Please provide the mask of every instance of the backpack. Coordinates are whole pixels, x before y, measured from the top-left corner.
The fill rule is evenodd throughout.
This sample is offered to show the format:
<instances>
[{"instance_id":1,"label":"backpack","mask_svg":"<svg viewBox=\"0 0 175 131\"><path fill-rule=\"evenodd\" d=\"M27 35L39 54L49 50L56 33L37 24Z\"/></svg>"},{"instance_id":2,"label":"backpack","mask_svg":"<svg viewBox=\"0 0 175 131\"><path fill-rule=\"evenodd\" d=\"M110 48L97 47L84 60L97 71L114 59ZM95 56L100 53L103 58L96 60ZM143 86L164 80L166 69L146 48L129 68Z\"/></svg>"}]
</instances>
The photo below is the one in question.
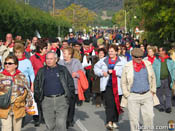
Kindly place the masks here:
<instances>
[{"instance_id":1,"label":"backpack","mask_svg":"<svg viewBox=\"0 0 175 131\"><path fill-rule=\"evenodd\" d=\"M0 95L0 108L6 109L10 106L11 102L12 88L12 87L11 85L7 92L3 93L5 94Z\"/></svg>"}]
</instances>

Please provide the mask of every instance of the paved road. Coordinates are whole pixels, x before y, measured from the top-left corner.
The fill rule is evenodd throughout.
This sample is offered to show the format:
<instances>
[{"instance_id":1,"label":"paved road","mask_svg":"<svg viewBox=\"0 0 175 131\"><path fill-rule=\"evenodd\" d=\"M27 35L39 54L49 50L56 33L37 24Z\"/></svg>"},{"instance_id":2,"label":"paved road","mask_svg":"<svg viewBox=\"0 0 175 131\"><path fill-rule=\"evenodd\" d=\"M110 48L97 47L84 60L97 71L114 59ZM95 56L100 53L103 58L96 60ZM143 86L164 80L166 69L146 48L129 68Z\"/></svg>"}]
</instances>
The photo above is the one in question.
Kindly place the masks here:
<instances>
[{"instance_id":1,"label":"paved road","mask_svg":"<svg viewBox=\"0 0 175 131\"><path fill-rule=\"evenodd\" d=\"M69 130L67 131L106 131L105 126L105 116L104 107L97 108L93 105L90 103L84 103L83 106L79 107L76 107L76 109L75 124L73 128L69 128ZM175 122L175 107L173 107L173 109L171 113L170 114L164 113L166 112L161 113L156 109L154 109L155 114L155 118L154 123L155 127L160 128L156 130L154 131L169 131L166 129L164 129L168 127L162 127L169 125L167 124L169 120L174 120ZM46 129L45 124L41 124L40 127L34 127L33 121L31 116L27 116L26 125L22 130L23 131L46 131ZM119 129L114 130L116 131L128 131L130 130L128 117L127 110L128 109L124 109L125 112L120 116ZM142 123L142 122L143 121L139 122Z\"/></svg>"},{"instance_id":2,"label":"paved road","mask_svg":"<svg viewBox=\"0 0 175 131\"><path fill-rule=\"evenodd\" d=\"M105 116L104 107L97 108L93 105L90 103L84 103L83 106L79 107L76 107L76 114L75 121L76 123L73 128L71 128L67 131L106 131L104 124L105 124ZM161 126L167 126L167 124L169 120L174 120L175 122L175 109L173 106L173 110L170 114L164 113L166 112L161 113L156 109L154 109L155 115L155 120L154 125L158 127L156 128L165 128ZM116 129L116 131L128 131L130 130L128 117L127 110L128 109L124 109L125 112L120 116L119 129ZM28 119L28 121L27 125L21 130L24 131L43 131L47 129L43 123L40 127L34 127L33 124L31 117L26 118ZM155 131L167 131L169 130L163 129L158 129ZM142 121L141 122L142 124Z\"/></svg>"}]
</instances>

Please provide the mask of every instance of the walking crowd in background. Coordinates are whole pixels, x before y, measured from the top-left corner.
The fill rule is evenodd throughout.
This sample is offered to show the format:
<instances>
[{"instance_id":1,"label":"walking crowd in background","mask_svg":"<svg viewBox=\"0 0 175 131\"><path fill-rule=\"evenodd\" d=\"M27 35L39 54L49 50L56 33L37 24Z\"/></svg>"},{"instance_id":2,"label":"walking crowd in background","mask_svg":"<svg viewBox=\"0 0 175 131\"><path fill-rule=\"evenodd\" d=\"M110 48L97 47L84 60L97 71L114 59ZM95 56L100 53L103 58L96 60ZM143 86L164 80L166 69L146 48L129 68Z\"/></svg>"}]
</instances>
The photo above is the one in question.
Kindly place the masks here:
<instances>
[{"instance_id":1,"label":"walking crowd in background","mask_svg":"<svg viewBox=\"0 0 175 131\"><path fill-rule=\"evenodd\" d=\"M146 39L141 41L126 33L126 34L119 30L98 30L90 34L84 34L80 33L76 34L72 32L63 38L39 38L35 36L31 39L24 40L21 35L14 38L11 32L7 34L4 42L0 41L0 65L1 69L0 78L0 103L2 102L1 97L11 91L9 105L5 107L2 103L0 105L0 117L2 125L1 131L11 131L13 127L14 131L19 131L26 125L25 116L28 112L30 116L29 109L36 102L38 113L33 113L34 126L40 126L40 122L44 122L48 131L65 131L70 127L74 126L75 106L83 106L84 102L90 103L91 102L98 108L102 106L105 108L106 120L105 128L111 130L119 128L119 120L120 114L125 113L123 108L127 108L129 117L131 131L136 131L140 125L140 115L142 115L144 127L149 131L154 126L154 113L153 109L155 108L161 112L171 113L172 108L175 104L175 47L168 48L161 43L159 47L148 43Z\"/></svg>"}]
</instances>

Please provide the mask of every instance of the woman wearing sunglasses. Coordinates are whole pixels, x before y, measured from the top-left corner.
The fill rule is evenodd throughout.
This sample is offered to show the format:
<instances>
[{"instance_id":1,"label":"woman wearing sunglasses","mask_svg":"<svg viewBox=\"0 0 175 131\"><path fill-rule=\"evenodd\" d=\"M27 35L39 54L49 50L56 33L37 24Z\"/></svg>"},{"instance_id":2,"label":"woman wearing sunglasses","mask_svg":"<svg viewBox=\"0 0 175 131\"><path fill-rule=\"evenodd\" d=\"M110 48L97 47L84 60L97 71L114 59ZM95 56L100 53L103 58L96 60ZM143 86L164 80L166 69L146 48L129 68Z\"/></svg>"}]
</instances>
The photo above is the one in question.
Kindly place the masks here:
<instances>
[{"instance_id":1,"label":"woman wearing sunglasses","mask_svg":"<svg viewBox=\"0 0 175 131\"><path fill-rule=\"evenodd\" d=\"M4 68L3 72L0 73L0 94L4 94L9 88L12 88L11 103L9 107L5 109L4 108L0 108L0 117L2 125L1 130L2 131L12 131L12 129L15 131L20 131L21 129L22 119L25 115L25 106L31 106L32 104L32 99L30 90L28 87L28 83L26 77L18 69L18 59L15 57L17 56L9 55L5 60L4 64Z\"/></svg>"}]
</instances>

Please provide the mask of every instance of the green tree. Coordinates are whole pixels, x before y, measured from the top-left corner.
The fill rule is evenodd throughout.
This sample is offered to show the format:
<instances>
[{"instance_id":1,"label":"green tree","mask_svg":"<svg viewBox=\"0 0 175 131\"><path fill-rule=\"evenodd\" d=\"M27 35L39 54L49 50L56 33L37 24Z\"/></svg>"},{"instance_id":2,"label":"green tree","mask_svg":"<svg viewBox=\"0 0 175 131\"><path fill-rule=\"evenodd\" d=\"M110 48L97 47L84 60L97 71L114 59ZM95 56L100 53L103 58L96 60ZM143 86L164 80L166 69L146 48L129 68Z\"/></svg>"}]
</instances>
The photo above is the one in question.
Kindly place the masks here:
<instances>
[{"instance_id":1,"label":"green tree","mask_svg":"<svg viewBox=\"0 0 175 131\"><path fill-rule=\"evenodd\" d=\"M153 43L158 44L156 45L162 44L166 41L175 41L175 30L174 32L175 24L175 0L125 0L124 3L124 9L130 14L127 14L127 21L130 22L126 24L130 27L134 27L139 24L139 27L145 31L144 33L144 37L151 43ZM133 18L135 15L137 19L133 19Z\"/></svg>"},{"instance_id":2,"label":"green tree","mask_svg":"<svg viewBox=\"0 0 175 131\"><path fill-rule=\"evenodd\" d=\"M126 15L127 22L127 26L128 30L133 30L133 32L135 28L138 27L141 29L144 29L143 24L143 20L141 11L140 6L138 2L138 0L124 0L124 10L126 10L127 14L126 12L127 17Z\"/></svg>"},{"instance_id":3,"label":"green tree","mask_svg":"<svg viewBox=\"0 0 175 131\"><path fill-rule=\"evenodd\" d=\"M70 26L70 23L62 19L52 17L49 13L42 11L20 2L16 2L16 0L1 0L0 5L0 20L1 18L0 25L0 39L5 38L5 36L7 33L11 33L15 36L16 35L20 35L24 37L22 38L29 38L35 35L35 31L38 30L40 33L42 37L53 37L57 36L57 32L58 26L61 26L62 31L63 30L62 35L64 35Z\"/></svg>"},{"instance_id":4,"label":"green tree","mask_svg":"<svg viewBox=\"0 0 175 131\"><path fill-rule=\"evenodd\" d=\"M70 5L70 6L64 9L60 10L57 11L57 16L58 16L62 17L68 21L72 24L76 31L80 30L84 30L83 29L88 27L89 24L92 24L95 19L96 15L95 12L91 11L86 8L83 7L79 5L73 4Z\"/></svg>"},{"instance_id":5,"label":"green tree","mask_svg":"<svg viewBox=\"0 0 175 131\"><path fill-rule=\"evenodd\" d=\"M165 41L175 41L174 38L173 36L172 38L172 34L174 34L175 30L174 31L175 27L175 1L173 0L138 0L144 19L144 27L146 32L147 30L147 37L150 38L150 40L152 43L151 38L152 39L161 44ZM157 37L157 41L156 39Z\"/></svg>"},{"instance_id":6,"label":"green tree","mask_svg":"<svg viewBox=\"0 0 175 131\"><path fill-rule=\"evenodd\" d=\"M125 25L125 14L124 10L120 9L122 10L120 10L113 15L112 19L112 23L116 25L120 28L120 27L124 27Z\"/></svg>"}]
</instances>

